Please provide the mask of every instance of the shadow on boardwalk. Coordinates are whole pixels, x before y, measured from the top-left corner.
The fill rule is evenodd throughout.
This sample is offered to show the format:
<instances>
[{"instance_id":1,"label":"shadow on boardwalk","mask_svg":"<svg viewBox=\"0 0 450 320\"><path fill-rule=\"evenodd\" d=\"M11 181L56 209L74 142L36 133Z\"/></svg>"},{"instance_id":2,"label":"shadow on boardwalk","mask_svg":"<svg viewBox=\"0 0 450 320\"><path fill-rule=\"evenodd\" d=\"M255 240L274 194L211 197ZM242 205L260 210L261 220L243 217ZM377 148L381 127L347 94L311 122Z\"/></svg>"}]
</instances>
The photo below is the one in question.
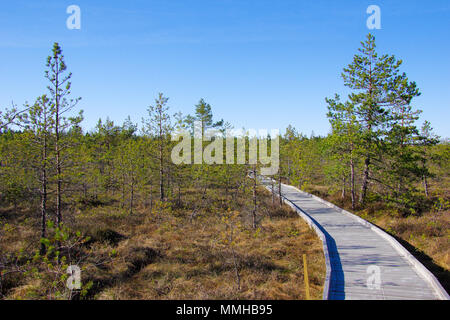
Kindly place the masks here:
<instances>
[{"instance_id":1,"label":"shadow on boardwalk","mask_svg":"<svg viewBox=\"0 0 450 320\"><path fill-rule=\"evenodd\" d=\"M330 272L329 300L345 300L345 291L344 289L345 279L339 253L338 252L335 240L331 236L314 218L310 217L312 221L316 224L325 236L329 252L331 269Z\"/></svg>"},{"instance_id":2,"label":"shadow on boardwalk","mask_svg":"<svg viewBox=\"0 0 450 320\"><path fill-rule=\"evenodd\" d=\"M344 290L345 278L340 257L335 240L323 227L321 224L320 224L309 214L296 205L296 204L284 197L285 201L290 201L296 208L298 210L306 214L325 236L329 254L331 270L330 271L330 278L329 291L328 300L345 300L345 288Z\"/></svg>"}]
</instances>

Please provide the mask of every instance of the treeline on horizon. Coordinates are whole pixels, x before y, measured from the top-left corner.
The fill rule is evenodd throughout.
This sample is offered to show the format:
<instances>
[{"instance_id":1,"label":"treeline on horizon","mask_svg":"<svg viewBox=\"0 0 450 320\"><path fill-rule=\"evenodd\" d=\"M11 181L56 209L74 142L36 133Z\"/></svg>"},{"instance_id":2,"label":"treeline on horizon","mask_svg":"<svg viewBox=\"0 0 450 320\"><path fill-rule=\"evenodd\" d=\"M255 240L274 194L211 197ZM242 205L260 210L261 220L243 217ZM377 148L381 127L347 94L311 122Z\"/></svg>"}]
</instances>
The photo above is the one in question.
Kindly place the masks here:
<instances>
[{"instance_id":1,"label":"treeline on horizon","mask_svg":"<svg viewBox=\"0 0 450 320\"><path fill-rule=\"evenodd\" d=\"M166 202L182 205L182 190L193 188L199 191L199 201L205 201L206 190L220 186L231 201L248 183L248 172L262 165L217 164L213 165L173 165L170 156L175 142L171 141L171 135L181 128L192 128L194 121L200 121L202 132L212 127L222 132L233 127L223 120L214 121L211 106L201 98L192 115L171 114L168 105L168 98L159 94L140 127L128 118L120 126L109 120L99 121L95 129L85 133L80 126L84 114L75 112L80 98L71 98L71 74L68 70L59 44L55 43L47 61L45 75L48 80L48 92L20 110L13 108L2 114L0 141L0 202L2 207L31 208L35 218L39 217L39 242L37 246L40 255L45 256L50 248L57 251L64 239L63 225L66 212L75 211L78 206L105 202L109 198L119 198L121 208L131 216L137 204L147 201L151 207ZM440 141L427 121L417 127L420 111L413 107L413 99L420 95L417 85L400 71L401 61L390 55L381 55L376 52L375 38L369 34L351 63L343 70L342 79L352 93L343 101L339 95L326 99L331 130L327 136L305 136L290 125L280 139L280 170L273 178L279 182L287 182L307 191L313 190L315 186L327 186L329 192L339 193L343 200L350 199L352 208L356 210L381 201L400 216L417 215L425 212L437 202L437 196L430 191L429 182L449 175L449 142ZM257 204L255 199L252 210L254 227L256 227ZM49 238L49 229L57 231L53 243ZM63 256L59 251L56 257L59 263Z\"/></svg>"}]
</instances>

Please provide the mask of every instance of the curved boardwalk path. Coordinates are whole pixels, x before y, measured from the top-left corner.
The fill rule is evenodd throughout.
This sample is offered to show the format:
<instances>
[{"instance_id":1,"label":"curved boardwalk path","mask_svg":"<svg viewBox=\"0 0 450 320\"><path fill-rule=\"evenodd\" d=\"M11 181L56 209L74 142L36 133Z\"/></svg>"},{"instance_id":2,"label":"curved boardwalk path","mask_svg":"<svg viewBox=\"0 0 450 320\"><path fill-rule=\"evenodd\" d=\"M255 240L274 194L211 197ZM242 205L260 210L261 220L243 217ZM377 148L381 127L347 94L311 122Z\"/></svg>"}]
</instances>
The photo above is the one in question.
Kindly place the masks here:
<instances>
[{"instance_id":1,"label":"curved boardwalk path","mask_svg":"<svg viewBox=\"0 0 450 320\"><path fill-rule=\"evenodd\" d=\"M397 299L427 299L449 299L448 295L433 275L399 244L396 240L368 222L349 213L321 199L301 191L296 188L282 184L281 192L284 200L315 228L324 243L324 250L327 267L327 275L324 287L324 299L356 299L361 300L384 299L390 300ZM377 268L380 272L380 285L376 287L376 282L370 282L373 286L368 286L368 280ZM262 177L261 181L271 191L271 181ZM275 183L275 192L278 193L278 188Z\"/></svg>"}]
</instances>

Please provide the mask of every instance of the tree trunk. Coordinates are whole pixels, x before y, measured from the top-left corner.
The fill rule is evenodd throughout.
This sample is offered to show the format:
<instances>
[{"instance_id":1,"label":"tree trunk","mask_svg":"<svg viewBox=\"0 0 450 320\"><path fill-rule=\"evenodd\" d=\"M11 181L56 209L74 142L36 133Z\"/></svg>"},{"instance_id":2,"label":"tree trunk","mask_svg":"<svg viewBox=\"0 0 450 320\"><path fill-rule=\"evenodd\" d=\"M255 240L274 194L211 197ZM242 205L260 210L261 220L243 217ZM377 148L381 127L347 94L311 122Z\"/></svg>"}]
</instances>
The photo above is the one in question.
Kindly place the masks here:
<instances>
[{"instance_id":1,"label":"tree trunk","mask_svg":"<svg viewBox=\"0 0 450 320\"><path fill-rule=\"evenodd\" d=\"M344 202L345 199L346 193L346 180L345 175L342 179L342 185L341 198Z\"/></svg>"},{"instance_id":2,"label":"tree trunk","mask_svg":"<svg viewBox=\"0 0 450 320\"><path fill-rule=\"evenodd\" d=\"M133 212L134 195L134 182L132 177L131 187L130 204L130 214L134 213Z\"/></svg>"},{"instance_id":3,"label":"tree trunk","mask_svg":"<svg viewBox=\"0 0 450 320\"><path fill-rule=\"evenodd\" d=\"M123 175L122 178L123 179L122 184L122 195L121 208L124 208L125 204L125 175Z\"/></svg>"},{"instance_id":4,"label":"tree trunk","mask_svg":"<svg viewBox=\"0 0 450 320\"><path fill-rule=\"evenodd\" d=\"M153 204L153 196L152 189L152 185L150 185L150 212L152 212Z\"/></svg>"},{"instance_id":5,"label":"tree trunk","mask_svg":"<svg viewBox=\"0 0 450 320\"><path fill-rule=\"evenodd\" d=\"M254 166L253 169L253 176L254 180L253 189L253 202L252 219L252 223L253 229L256 229L256 220L257 202L256 191L257 185L256 166Z\"/></svg>"},{"instance_id":6,"label":"tree trunk","mask_svg":"<svg viewBox=\"0 0 450 320\"><path fill-rule=\"evenodd\" d=\"M241 290L241 284L240 286L241 279L239 271L239 267L236 254L233 248L232 250L233 260L235 272L236 278L238 292L239 291Z\"/></svg>"},{"instance_id":7,"label":"tree trunk","mask_svg":"<svg viewBox=\"0 0 450 320\"><path fill-rule=\"evenodd\" d=\"M279 206L282 207L283 202L281 192L281 175L279 175L278 184L278 188L279 202Z\"/></svg>"},{"instance_id":8,"label":"tree trunk","mask_svg":"<svg viewBox=\"0 0 450 320\"><path fill-rule=\"evenodd\" d=\"M355 174L353 157L352 156L350 160L351 174L351 182L350 180L351 186L351 196L352 206L352 210L355 210L356 197L355 196Z\"/></svg>"},{"instance_id":9,"label":"tree trunk","mask_svg":"<svg viewBox=\"0 0 450 320\"><path fill-rule=\"evenodd\" d=\"M291 168L291 164L289 158L287 162L288 164L288 171L287 180L287 184L290 185L290 180Z\"/></svg>"},{"instance_id":10,"label":"tree trunk","mask_svg":"<svg viewBox=\"0 0 450 320\"><path fill-rule=\"evenodd\" d=\"M233 263L235 271L237 287L238 291L242 290L241 289L241 284L240 286L241 279L239 270L239 266L236 253L233 246L234 241L233 236L233 230L234 226L232 225L229 226L230 228L229 243L233 259Z\"/></svg>"},{"instance_id":11,"label":"tree trunk","mask_svg":"<svg viewBox=\"0 0 450 320\"><path fill-rule=\"evenodd\" d=\"M59 96L58 67L58 63L56 66L56 80L55 90L56 98L55 109L56 107L55 114L55 142L56 164L57 181L56 200L56 224L59 229L62 220L61 205L61 187L62 183L61 178L61 169L60 146L59 123Z\"/></svg>"},{"instance_id":12,"label":"tree trunk","mask_svg":"<svg viewBox=\"0 0 450 320\"><path fill-rule=\"evenodd\" d=\"M159 127L160 132L159 157L159 174L160 182L159 180L160 186L160 201L164 201L164 181L163 154L163 134L161 114L160 115Z\"/></svg>"},{"instance_id":13,"label":"tree trunk","mask_svg":"<svg viewBox=\"0 0 450 320\"><path fill-rule=\"evenodd\" d=\"M166 189L166 193L168 198L174 196L174 191L172 189L172 181L171 177L170 166L167 166L166 169L167 182Z\"/></svg>"},{"instance_id":14,"label":"tree trunk","mask_svg":"<svg viewBox=\"0 0 450 320\"><path fill-rule=\"evenodd\" d=\"M425 192L426 197L428 198L429 196L428 184L426 175L423 175L423 184Z\"/></svg>"},{"instance_id":15,"label":"tree trunk","mask_svg":"<svg viewBox=\"0 0 450 320\"><path fill-rule=\"evenodd\" d=\"M160 166L159 170L160 180L160 200L163 201L164 199L164 187L163 166L163 162L162 145L160 145L160 151L159 158Z\"/></svg>"},{"instance_id":16,"label":"tree trunk","mask_svg":"<svg viewBox=\"0 0 450 320\"><path fill-rule=\"evenodd\" d=\"M56 224L57 228L61 228L62 218L62 211L61 204L62 192L62 178L61 176L62 172L61 167L60 144L60 127L59 129L60 121L60 117L59 84L59 64L57 60L56 64L55 79L55 84L54 88L55 92L55 143L56 165L57 186L56 189ZM57 241L57 250L60 250L61 245L61 241ZM59 254L57 260L58 264L62 261Z\"/></svg>"},{"instance_id":17,"label":"tree trunk","mask_svg":"<svg viewBox=\"0 0 450 320\"><path fill-rule=\"evenodd\" d=\"M363 175L363 179L361 188L361 192L359 201L361 205L364 205L366 198L367 193L369 176L370 156L368 155L365 160L365 165Z\"/></svg>"},{"instance_id":18,"label":"tree trunk","mask_svg":"<svg viewBox=\"0 0 450 320\"><path fill-rule=\"evenodd\" d=\"M271 178L271 182L272 196L272 205L275 205L275 196L274 183L272 179Z\"/></svg>"},{"instance_id":19,"label":"tree trunk","mask_svg":"<svg viewBox=\"0 0 450 320\"><path fill-rule=\"evenodd\" d=\"M47 142L46 137L44 132L43 150L43 154L42 175L42 179L41 202L41 239L46 237L46 226L47 220L46 222L47 216L46 218L47 192L47 172L46 168L47 154ZM44 243L41 243L40 255L44 255L46 252L46 247Z\"/></svg>"}]
</instances>

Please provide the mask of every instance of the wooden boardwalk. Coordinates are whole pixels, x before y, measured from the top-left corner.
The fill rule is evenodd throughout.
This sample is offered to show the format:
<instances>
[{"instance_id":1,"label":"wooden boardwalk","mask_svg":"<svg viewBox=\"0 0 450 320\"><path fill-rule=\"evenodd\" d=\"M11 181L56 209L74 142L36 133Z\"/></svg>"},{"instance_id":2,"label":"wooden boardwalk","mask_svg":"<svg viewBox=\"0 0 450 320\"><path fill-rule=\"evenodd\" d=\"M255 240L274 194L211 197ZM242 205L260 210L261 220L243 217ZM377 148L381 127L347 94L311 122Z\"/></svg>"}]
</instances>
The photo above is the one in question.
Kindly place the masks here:
<instances>
[{"instance_id":1,"label":"wooden boardwalk","mask_svg":"<svg viewBox=\"0 0 450 320\"><path fill-rule=\"evenodd\" d=\"M281 191L285 201L300 213L306 219L313 223L318 232L326 241L324 245L325 257L327 261L327 278L324 288L324 299L390 300L399 299L415 300L448 299L448 295L430 272L413 257L390 236L371 224L314 196L310 195L290 186L282 185ZM271 183L266 179L261 179L268 189L271 189Z\"/></svg>"}]
</instances>

